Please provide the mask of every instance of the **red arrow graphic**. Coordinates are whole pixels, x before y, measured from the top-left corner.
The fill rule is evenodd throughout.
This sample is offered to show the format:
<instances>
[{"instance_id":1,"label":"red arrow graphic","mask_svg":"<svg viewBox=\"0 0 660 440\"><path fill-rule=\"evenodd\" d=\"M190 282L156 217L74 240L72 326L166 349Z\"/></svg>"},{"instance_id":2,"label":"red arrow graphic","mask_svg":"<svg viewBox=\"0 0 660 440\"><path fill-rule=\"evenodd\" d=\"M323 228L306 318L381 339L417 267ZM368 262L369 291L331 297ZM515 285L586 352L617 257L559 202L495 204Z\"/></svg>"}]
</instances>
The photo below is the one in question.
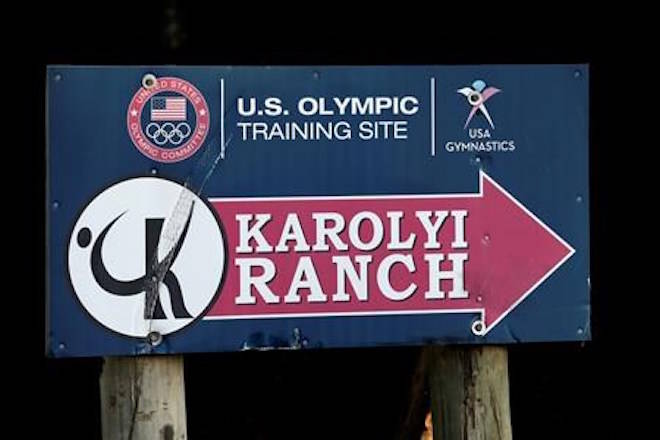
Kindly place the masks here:
<instances>
[{"instance_id":1,"label":"red arrow graphic","mask_svg":"<svg viewBox=\"0 0 660 440\"><path fill-rule=\"evenodd\" d=\"M481 300L483 328L479 328L479 323L472 326L475 333L487 333L528 296L575 252L573 248L485 173L480 172L480 192L482 196L482 204L476 207L473 229L467 233L469 242L482 244L473 248L473 271L465 282L477 301Z\"/></svg>"},{"instance_id":2,"label":"red arrow graphic","mask_svg":"<svg viewBox=\"0 0 660 440\"><path fill-rule=\"evenodd\" d=\"M297 317L454 313L476 313L481 318L473 322L472 331L480 336L487 333L540 285L574 253L574 249L484 172L480 172L480 190L475 194L414 195L335 197L216 198L211 200L223 224L227 238L227 269L222 295L204 319L253 319ZM322 234L329 229L334 232L334 237Z\"/></svg>"}]
</instances>

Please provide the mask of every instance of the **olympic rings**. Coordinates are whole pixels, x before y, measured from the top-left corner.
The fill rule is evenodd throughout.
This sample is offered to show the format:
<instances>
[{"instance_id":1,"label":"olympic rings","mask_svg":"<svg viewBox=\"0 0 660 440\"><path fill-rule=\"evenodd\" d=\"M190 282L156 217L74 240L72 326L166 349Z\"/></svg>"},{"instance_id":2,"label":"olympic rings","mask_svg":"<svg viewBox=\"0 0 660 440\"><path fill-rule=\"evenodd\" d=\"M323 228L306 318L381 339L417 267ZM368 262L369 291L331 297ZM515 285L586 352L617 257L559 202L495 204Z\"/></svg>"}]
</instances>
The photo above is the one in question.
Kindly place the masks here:
<instances>
[{"instance_id":1,"label":"olympic rings","mask_svg":"<svg viewBox=\"0 0 660 440\"><path fill-rule=\"evenodd\" d=\"M191 133L191 127L185 122L179 122L176 126L171 122L167 122L161 125L155 122L151 122L146 127L145 131L146 135L154 141L158 146L162 146L168 142L175 146L181 144Z\"/></svg>"}]
</instances>

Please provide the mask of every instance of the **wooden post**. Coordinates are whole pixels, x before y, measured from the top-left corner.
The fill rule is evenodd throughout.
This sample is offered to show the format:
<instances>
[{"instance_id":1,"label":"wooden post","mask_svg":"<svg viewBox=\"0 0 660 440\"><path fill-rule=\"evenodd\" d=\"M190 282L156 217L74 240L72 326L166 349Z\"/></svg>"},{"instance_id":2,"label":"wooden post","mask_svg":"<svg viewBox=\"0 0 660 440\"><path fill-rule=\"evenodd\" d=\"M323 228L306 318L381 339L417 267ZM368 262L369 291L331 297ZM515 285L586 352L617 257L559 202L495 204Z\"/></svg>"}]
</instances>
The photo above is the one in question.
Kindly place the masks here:
<instances>
[{"instance_id":1,"label":"wooden post","mask_svg":"<svg viewBox=\"0 0 660 440\"><path fill-rule=\"evenodd\" d=\"M150 356L148 357L121 357L105 358L103 369L100 379L102 422L102 440L181 440L187 438L183 365L183 356Z\"/></svg>"},{"instance_id":2,"label":"wooden post","mask_svg":"<svg viewBox=\"0 0 660 440\"><path fill-rule=\"evenodd\" d=\"M438 440L512 440L512 433L510 415L507 348L492 346L432 346L424 349L429 351L427 358L428 377L431 395L431 405L433 425L433 439Z\"/></svg>"}]
</instances>

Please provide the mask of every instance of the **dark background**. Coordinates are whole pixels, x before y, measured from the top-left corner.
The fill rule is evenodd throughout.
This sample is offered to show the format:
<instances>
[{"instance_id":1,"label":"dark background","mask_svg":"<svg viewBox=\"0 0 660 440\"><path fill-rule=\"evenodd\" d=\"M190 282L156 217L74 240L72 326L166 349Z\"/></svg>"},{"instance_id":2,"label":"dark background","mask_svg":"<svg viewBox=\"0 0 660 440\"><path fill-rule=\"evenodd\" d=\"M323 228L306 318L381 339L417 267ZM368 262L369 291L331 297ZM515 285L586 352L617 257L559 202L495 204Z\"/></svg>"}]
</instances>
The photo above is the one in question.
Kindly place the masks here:
<instances>
[{"instance_id":1,"label":"dark background","mask_svg":"<svg viewBox=\"0 0 660 440\"><path fill-rule=\"evenodd\" d=\"M35 174L29 184L21 185L20 198L30 219L29 240L22 240L26 260L15 266L20 276L20 295L32 312L28 323L30 339L15 338L34 362L19 360L13 366L24 372L34 365L27 379L5 380L26 439L45 429L55 438L100 438L98 379L102 363L100 359L46 359L44 355L45 150L44 115L45 65L50 64L403 64L590 63L591 89L591 217L592 341L587 343L527 344L508 347L513 432L516 439L615 437L624 430L628 439L637 423L626 423L634 403L620 398L628 388L645 388L641 380L623 372L640 358L633 356L631 340L621 332L623 311L618 298L631 290L619 257L623 248L616 234L626 213L620 208L634 203L632 194L622 195L620 183L639 178L629 165L644 162L616 130L623 124L616 110L633 111L622 103L633 84L623 79L634 45L625 43L622 27L610 24L626 22L625 15L608 24L590 14L555 13L540 6L516 12L520 14L508 23L484 9L466 4L456 11L434 8L411 10L391 3L357 17L355 7L317 3L285 11L283 21L254 2L246 11L234 11L225 4L193 5L189 2L166 1L143 3L103 3L72 6L50 3L14 16L21 28L8 42L22 57L20 74L10 83L33 117L15 117L30 120L20 146L24 161ZM421 349L407 347L319 351L185 355L188 432L191 439L224 438L257 439L286 438L397 438L411 402L410 389ZM380 17L381 9L391 9L392 17Z\"/></svg>"}]
</instances>

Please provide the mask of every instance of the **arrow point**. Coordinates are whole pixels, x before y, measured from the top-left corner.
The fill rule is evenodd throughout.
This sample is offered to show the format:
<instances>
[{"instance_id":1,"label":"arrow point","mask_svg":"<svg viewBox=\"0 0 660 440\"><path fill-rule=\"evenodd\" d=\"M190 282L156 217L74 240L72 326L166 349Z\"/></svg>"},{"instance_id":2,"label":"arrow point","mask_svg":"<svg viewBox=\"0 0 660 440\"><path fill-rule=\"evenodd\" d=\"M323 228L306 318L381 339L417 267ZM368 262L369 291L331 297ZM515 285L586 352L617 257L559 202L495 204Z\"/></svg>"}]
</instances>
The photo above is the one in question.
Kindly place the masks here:
<instances>
[{"instance_id":1,"label":"arrow point","mask_svg":"<svg viewBox=\"0 0 660 440\"><path fill-rule=\"evenodd\" d=\"M482 317L483 325L479 328L473 328L473 333L483 336L487 333L558 269L567 260L575 253L575 249L571 246L484 171L480 169L480 194L483 201L479 208L479 215L473 217L471 243L479 243L473 253L473 263L474 271L468 285L468 291L479 292L483 298L484 312ZM475 268L485 268L478 271Z\"/></svg>"}]
</instances>

